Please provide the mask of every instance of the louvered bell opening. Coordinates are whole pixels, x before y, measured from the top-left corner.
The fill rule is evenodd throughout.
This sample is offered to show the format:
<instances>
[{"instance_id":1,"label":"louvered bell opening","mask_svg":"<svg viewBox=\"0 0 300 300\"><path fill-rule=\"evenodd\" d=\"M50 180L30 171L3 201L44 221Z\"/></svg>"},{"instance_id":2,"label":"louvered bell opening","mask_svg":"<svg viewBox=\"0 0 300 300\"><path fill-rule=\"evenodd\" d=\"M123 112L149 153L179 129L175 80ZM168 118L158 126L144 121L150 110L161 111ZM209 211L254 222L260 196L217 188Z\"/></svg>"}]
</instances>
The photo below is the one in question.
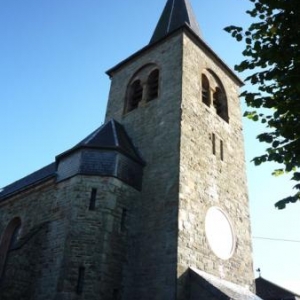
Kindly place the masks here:
<instances>
[{"instance_id":1,"label":"louvered bell opening","mask_svg":"<svg viewBox=\"0 0 300 300\"><path fill-rule=\"evenodd\" d=\"M204 75L202 75L202 102L208 106L210 106L210 103L209 82L206 76Z\"/></svg>"},{"instance_id":2,"label":"louvered bell opening","mask_svg":"<svg viewBox=\"0 0 300 300\"><path fill-rule=\"evenodd\" d=\"M220 115L222 107L221 98L221 92L219 88L216 88L216 90L213 94L213 105L218 115Z\"/></svg>"},{"instance_id":3,"label":"louvered bell opening","mask_svg":"<svg viewBox=\"0 0 300 300\"><path fill-rule=\"evenodd\" d=\"M148 94L147 101L150 101L158 97L159 89L159 70L155 69L157 70L152 71L148 78Z\"/></svg>"},{"instance_id":4,"label":"louvered bell opening","mask_svg":"<svg viewBox=\"0 0 300 300\"><path fill-rule=\"evenodd\" d=\"M133 82L130 88L130 93L129 97L128 106L127 112L131 111L137 108L139 103L142 99L143 95L143 88L141 84L140 80L138 80Z\"/></svg>"},{"instance_id":5,"label":"louvered bell opening","mask_svg":"<svg viewBox=\"0 0 300 300\"><path fill-rule=\"evenodd\" d=\"M223 119L227 122L228 122L227 103L226 95L225 94L218 86L213 94L213 105L215 109L217 114Z\"/></svg>"}]
</instances>

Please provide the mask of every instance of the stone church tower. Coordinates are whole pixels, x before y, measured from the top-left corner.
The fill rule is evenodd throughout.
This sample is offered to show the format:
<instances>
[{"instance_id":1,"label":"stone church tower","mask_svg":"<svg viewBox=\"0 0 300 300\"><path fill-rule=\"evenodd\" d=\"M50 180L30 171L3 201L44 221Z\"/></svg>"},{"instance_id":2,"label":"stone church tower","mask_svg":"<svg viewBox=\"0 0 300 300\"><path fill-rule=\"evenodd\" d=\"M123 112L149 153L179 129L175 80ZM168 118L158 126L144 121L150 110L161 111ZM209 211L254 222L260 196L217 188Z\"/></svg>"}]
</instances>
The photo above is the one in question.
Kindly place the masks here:
<instances>
[{"instance_id":1,"label":"stone church tower","mask_svg":"<svg viewBox=\"0 0 300 300\"><path fill-rule=\"evenodd\" d=\"M69 299L138 300L261 299L254 295L251 238L240 107L238 93L241 81L203 40L191 7L188 0L168 0L149 44L107 72L112 81L108 103L105 124L71 149L57 156L55 162L0 190L0 234L0 300L62 300Z\"/></svg>"}]
</instances>

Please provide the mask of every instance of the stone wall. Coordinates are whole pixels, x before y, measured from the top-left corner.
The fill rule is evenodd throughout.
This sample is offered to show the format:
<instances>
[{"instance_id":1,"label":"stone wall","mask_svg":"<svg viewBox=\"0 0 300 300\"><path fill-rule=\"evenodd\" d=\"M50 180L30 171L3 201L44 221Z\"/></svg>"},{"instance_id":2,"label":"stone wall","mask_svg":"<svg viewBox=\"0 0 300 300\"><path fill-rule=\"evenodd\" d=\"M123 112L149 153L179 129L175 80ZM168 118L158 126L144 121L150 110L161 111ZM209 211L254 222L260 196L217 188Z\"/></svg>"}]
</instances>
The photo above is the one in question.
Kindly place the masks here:
<instances>
[{"instance_id":1,"label":"stone wall","mask_svg":"<svg viewBox=\"0 0 300 300\"><path fill-rule=\"evenodd\" d=\"M176 287L177 239L178 191L180 114L182 65L182 49L181 36L177 34L150 48L130 60L113 73L108 105L106 119L114 118L122 123L146 162L144 170L142 190L139 201L137 221L134 227L134 231L132 240L133 250L129 259L134 263L133 276L128 276L130 282L124 295L124 299L132 300L174 299ZM160 71L159 86L159 97L150 102L141 104L138 108L123 116L123 111L127 87L133 75L142 67L148 64L156 65Z\"/></svg>"},{"instance_id":2,"label":"stone wall","mask_svg":"<svg viewBox=\"0 0 300 300\"><path fill-rule=\"evenodd\" d=\"M0 230L1 236L7 225L13 218L18 217L21 219L21 227L17 241L8 253L7 262L3 279L0 285L0 296L1 300L38 299L52 299L55 294L63 255L66 232L65 212L68 205L63 199L60 199L55 187L54 181L48 181L38 186L7 199L0 203L1 214L0 215Z\"/></svg>"},{"instance_id":3,"label":"stone wall","mask_svg":"<svg viewBox=\"0 0 300 300\"><path fill-rule=\"evenodd\" d=\"M10 220L17 216L22 219L22 226L16 246L9 252L4 279L0 286L0 298L4 300L15 300L86 299L90 300L95 299L113 300L117 292L122 293L123 285L122 278L126 268L127 256L128 238L139 192L114 178L93 176L76 176L70 179L57 183L51 181L26 191L6 200L1 203L1 234ZM97 190L94 208L90 209L92 189ZM79 274L83 270L85 274Z\"/></svg>"},{"instance_id":4,"label":"stone wall","mask_svg":"<svg viewBox=\"0 0 300 300\"><path fill-rule=\"evenodd\" d=\"M180 178L180 191L178 265L178 277L184 276L188 266L192 266L232 282L245 286L251 287L253 283L251 236L245 167L243 138L240 107L238 95L238 86L219 63L192 38L188 35L184 35L182 116L181 129ZM208 209L213 206L220 207L230 218L233 224L237 242L235 251L232 257L227 260L219 259L210 249L205 232L205 217ZM201 75L204 69L210 69L219 77L225 89L228 101L229 117L229 124L217 115L213 105L209 107L201 101ZM212 133L216 139L216 153L213 155L212 144ZM222 140L223 146L223 160L220 151L220 144Z\"/></svg>"},{"instance_id":5,"label":"stone wall","mask_svg":"<svg viewBox=\"0 0 300 300\"><path fill-rule=\"evenodd\" d=\"M72 192L69 196L72 200L72 208L70 212L69 232L66 241L65 251L60 283L58 290L58 299L103 299L107 300L114 299L114 293L122 293L122 277L126 264L128 242L128 236L131 225L134 208L138 199L138 192L134 189L114 178L91 176L76 176L70 181L61 182L62 186L72 185ZM95 208L90 210L91 189L96 189ZM80 268L84 269L84 273L79 276ZM124 208L127 212L124 220L123 212Z\"/></svg>"},{"instance_id":6,"label":"stone wall","mask_svg":"<svg viewBox=\"0 0 300 300\"><path fill-rule=\"evenodd\" d=\"M243 143L240 105L238 97L238 81L219 60L200 42L189 33L178 32L160 43L141 52L112 72L112 82L107 110L106 119L114 118L124 125L147 164L144 171L143 188L140 198L140 205L138 209L138 218L132 243L135 244L134 258L135 262L133 286L125 295L125 299L184 299L188 298L187 271L189 266L195 267L235 283L250 287L253 283L251 238ZM237 241L234 255L228 260L220 260L210 249L205 233L205 218L207 209L215 205L224 210L232 221ZM140 105L137 109L123 115L127 86L134 74L147 64L156 64L160 71L160 86L158 99ZM212 104L210 108L201 102L201 72L206 69L217 75L225 90L228 101L229 123L217 115ZM216 142L216 152L212 154L212 138L214 134ZM175 265L178 273L173 275Z\"/></svg>"}]
</instances>

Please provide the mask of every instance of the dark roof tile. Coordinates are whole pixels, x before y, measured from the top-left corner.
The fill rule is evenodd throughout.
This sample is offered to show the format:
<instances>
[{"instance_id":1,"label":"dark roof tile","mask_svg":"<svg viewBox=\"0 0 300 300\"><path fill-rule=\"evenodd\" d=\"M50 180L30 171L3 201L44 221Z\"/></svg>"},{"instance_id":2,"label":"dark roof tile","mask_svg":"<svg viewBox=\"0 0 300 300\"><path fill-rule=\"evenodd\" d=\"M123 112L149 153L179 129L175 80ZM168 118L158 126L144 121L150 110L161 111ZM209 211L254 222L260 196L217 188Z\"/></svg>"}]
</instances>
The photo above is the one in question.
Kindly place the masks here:
<instances>
[{"instance_id":1,"label":"dark roof tile","mask_svg":"<svg viewBox=\"0 0 300 300\"><path fill-rule=\"evenodd\" d=\"M0 190L0 201L5 198L13 194L29 187L49 179L50 178L55 176L56 174L56 163L52 163L31 174L7 186L1 189Z\"/></svg>"},{"instance_id":2,"label":"dark roof tile","mask_svg":"<svg viewBox=\"0 0 300 300\"><path fill-rule=\"evenodd\" d=\"M72 148L58 156L57 155L57 160L79 149L83 148L87 148L108 149L116 150L130 157L136 161L140 163L144 164L144 162L137 151L127 133L122 125L116 121L112 119L97 129L92 133Z\"/></svg>"},{"instance_id":3,"label":"dark roof tile","mask_svg":"<svg viewBox=\"0 0 300 300\"><path fill-rule=\"evenodd\" d=\"M262 277L260 277L255 280L256 286L256 293L262 298L266 300L273 299L271 300L282 299L299 299L300 296L294 293L275 284L267 280Z\"/></svg>"}]
</instances>

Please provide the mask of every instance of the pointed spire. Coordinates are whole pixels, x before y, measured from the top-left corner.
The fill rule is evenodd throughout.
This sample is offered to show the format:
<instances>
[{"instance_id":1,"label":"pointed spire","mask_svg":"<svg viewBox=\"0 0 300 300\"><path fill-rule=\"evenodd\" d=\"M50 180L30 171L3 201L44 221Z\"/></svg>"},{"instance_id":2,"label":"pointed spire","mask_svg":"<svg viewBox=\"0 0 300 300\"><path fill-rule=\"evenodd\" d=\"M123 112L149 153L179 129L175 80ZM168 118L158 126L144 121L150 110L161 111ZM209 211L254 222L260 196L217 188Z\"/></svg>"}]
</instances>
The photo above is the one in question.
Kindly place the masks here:
<instances>
[{"instance_id":1,"label":"pointed spire","mask_svg":"<svg viewBox=\"0 0 300 300\"><path fill-rule=\"evenodd\" d=\"M161 16L151 39L149 45L157 41L179 28L187 24L195 33L201 37L200 30L189 0L168 0Z\"/></svg>"}]
</instances>

